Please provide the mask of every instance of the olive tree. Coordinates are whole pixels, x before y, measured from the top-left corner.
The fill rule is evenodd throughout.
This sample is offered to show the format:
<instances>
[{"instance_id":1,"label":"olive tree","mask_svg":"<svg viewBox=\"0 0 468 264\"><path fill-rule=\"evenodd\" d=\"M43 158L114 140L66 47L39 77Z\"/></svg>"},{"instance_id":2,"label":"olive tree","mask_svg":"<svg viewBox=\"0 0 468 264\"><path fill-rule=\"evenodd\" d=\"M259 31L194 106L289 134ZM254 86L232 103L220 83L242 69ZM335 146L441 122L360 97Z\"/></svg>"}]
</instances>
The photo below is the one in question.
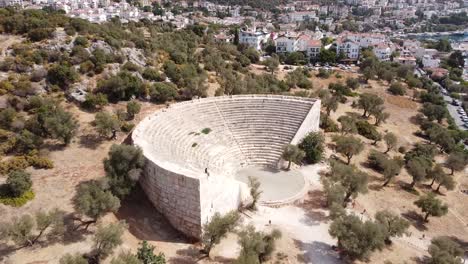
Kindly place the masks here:
<instances>
[{"instance_id":1,"label":"olive tree","mask_svg":"<svg viewBox=\"0 0 468 264\"><path fill-rule=\"evenodd\" d=\"M309 163L313 164L319 162L322 158L324 150L324 138L322 134L318 132L311 132L305 136L299 144L298 147L305 152L305 160Z\"/></svg>"},{"instance_id":2,"label":"olive tree","mask_svg":"<svg viewBox=\"0 0 468 264\"><path fill-rule=\"evenodd\" d=\"M106 224L100 224L97 228L96 232L93 238L94 245L93 249L94 253L94 257L97 262L105 258L112 253L115 248L123 243L122 238L124 231L127 227L127 224L123 221L119 221L121 222Z\"/></svg>"},{"instance_id":3,"label":"olive tree","mask_svg":"<svg viewBox=\"0 0 468 264\"><path fill-rule=\"evenodd\" d=\"M241 251L239 257L234 263L237 264L249 264L262 263L268 260L273 252L275 248L275 241L281 237L281 232L276 229L273 230L269 233L265 233L260 231L256 231L252 225L249 225L243 230L239 234L239 243L241 247Z\"/></svg>"},{"instance_id":4,"label":"olive tree","mask_svg":"<svg viewBox=\"0 0 468 264\"><path fill-rule=\"evenodd\" d=\"M421 209L424 214L425 212L424 221L428 221L429 216L434 216L439 217L444 215L447 214L448 210L448 206L447 204L443 204L441 200L437 199L433 193L429 193L421 197L416 201L415 200L414 204Z\"/></svg>"},{"instance_id":5,"label":"olive tree","mask_svg":"<svg viewBox=\"0 0 468 264\"><path fill-rule=\"evenodd\" d=\"M430 264L461 264L463 260L463 250L460 245L451 239L447 237L436 237L431 240L431 244L428 249L430 256Z\"/></svg>"},{"instance_id":6,"label":"olive tree","mask_svg":"<svg viewBox=\"0 0 468 264\"><path fill-rule=\"evenodd\" d=\"M82 219L78 219L85 228L86 230L90 224L96 223L98 219L104 215L109 212L115 212L119 209L120 205L120 200L111 193L111 191L107 190L102 187L102 183L95 181L88 181L80 184L76 193L73 199L73 203L76 211L80 214L92 219L87 221L83 221Z\"/></svg>"},{"instance_id":7,"label":"olive tree","mask_svg":"<svg viewBox=\"0 0 468 264\"><path fill-rule=\"evenodd\" d=\"M382 98L374 94L366 93L362 93L364 94L360 94L359 99L357 103L357 105L359 108L364 110L362 116L364 117L368 117L370 112L371 112L376 108L382 105L383 105L384 102Z\"/></svg>"},{"instance_id":8,"label":"olive tree","mask_svg":"<svg viewBox=\"0 0 468 264\"><path fill-rule=\"evenodd\" d=\"M202 238L201 238L203 246L203 252L208 255L213 247L220 242L222 238L226 236L228 232L232 231L237 225L240 218L238 212L232 211L222 216L222 215L216 212L209 222L204 224Z\"/></svg>"},{"instance_id":9,"label":"olive tree","mask_svg":"<svg viewBox=\"0 0 468 264\"><path fill-rule=\"evenodd\" d=\"M287 170L290 170L291 163L293 162L297 164L298 164L303 160L305 156L305 152L298 147L298 146L290 144L289 144L284 147L282 155L282 158L288 162Z\"/></svg>"},{"instance_id":10,"label":"olive tree","mask_svg":"<svg viewBox=\"0 0 468 264\"><path fill-rule=\"evenodd\" d=\"M387 148L385 152L383 153L387 153L391 150L395 148L396 148L397 144L398 144L398 140L395 134L391 132L387 132L383 137L384 140L387 146Z\"/></svg>"},{"instance_id":11,"label":"olive tree","mask_svg":"<svg viewBox=\"0 0 468 264\"><path fill-rule=\"evenodd\" d=\"M96 128L96 130L100 136L109 138L109 137L113 138L115 137L115 133L119 130L120 126L120 122L116 116L107 112L98 112L95 116L94 124Z\"/></svg>"},{"instance_id":12,"label":"olive tree","mask_svg":"<svg viewBox=\"0 0 468 264\"><path fill-rule=\"evenodd\" d=\"M353 156L359 154L364 148L362 141L358 138L351 136L339 136L334 138L335 146L336 151L341 154L345 156L347 159L347 164L350 164L351 160Z\"/></svg>"},{"instance_id":13,"label":"olive tree","mask_svg":"<svg viewBox=\"0 0 468 264\"><path fill-rule=\"evenodd\" d=\"M365 173L357 169L355 166L343 164L337 161L332 161L330 165L331 165L330 179L334 182L338 183L342 186L344 191L343 203L345 206L350 197L356 197L360 193L365 193L369 190L367 189L368 181L368 175Z\"/></svg>"},{"instance_id":14,"label":"olive tree","mask_svg":"<svg viewBox=\"0 0 468 264\"><path fill-rule=\"evenodd\" d=\"M112 193L121 199L127 195L128 195L135 185L141 174L145 161L142 151L140 148L129 145L119 145L113 144L109 151L108 156L104 161L104 169L106 173L106 178Z\"/></svg>"},{"instance_id":15,"label":"olive tree","mask_svg":"<svg viewBox=\"0 0 468 264\"><path fill-rule=\"evenodd\" d=\"M460 151L454 151L448 156L445 163L447 167L451 169L451 175L453 175L455 171L461 171L465 168L468 163L468 155Z\"/></svg>"}]
</instances>

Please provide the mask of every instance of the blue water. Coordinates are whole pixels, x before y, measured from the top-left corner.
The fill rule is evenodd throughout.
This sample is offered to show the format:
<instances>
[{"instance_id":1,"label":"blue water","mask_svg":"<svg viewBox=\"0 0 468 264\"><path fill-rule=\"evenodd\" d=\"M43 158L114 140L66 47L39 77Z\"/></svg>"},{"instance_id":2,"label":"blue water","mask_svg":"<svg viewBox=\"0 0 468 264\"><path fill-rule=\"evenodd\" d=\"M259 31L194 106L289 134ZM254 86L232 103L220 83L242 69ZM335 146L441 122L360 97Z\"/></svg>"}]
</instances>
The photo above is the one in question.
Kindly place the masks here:
<instances>
[{"instance_id":1,"label":"blue water","mask_svg":"<svg viewBox=\"0 0 468 264\"><path fill-rule=\"evenodd\" d=\"M443 35L421 36L417 36L414 38L422 40L425 39L433 39L437 40L440 39L447 39L453 42L461 42L468 41L468 33L463 33L465 34L459 34Z\"/></svg>"}]
</instances>

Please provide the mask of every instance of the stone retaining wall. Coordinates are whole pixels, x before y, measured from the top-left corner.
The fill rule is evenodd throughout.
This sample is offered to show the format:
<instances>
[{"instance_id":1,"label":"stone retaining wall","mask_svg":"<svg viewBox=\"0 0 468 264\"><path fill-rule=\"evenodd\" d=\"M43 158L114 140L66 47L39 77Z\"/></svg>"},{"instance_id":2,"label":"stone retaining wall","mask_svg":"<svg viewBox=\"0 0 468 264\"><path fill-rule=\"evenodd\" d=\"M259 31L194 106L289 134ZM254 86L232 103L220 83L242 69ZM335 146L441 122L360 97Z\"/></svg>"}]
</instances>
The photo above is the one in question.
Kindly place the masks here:
<instances>
[{"instance_id":1,"label":"stone retaining wall","mask_svg":"<svg viewBox=\"0 0 468 264\"><path fill-rule=\"evenodd\" d=\"M164 215L174 227L189 237L199 238L201 234L201 221L200 198L200 183L199 179L189 177L165 170L147 159L144 173L140 180L140 184L149 199L160 213Z\"/></svg>"}]
</instances>

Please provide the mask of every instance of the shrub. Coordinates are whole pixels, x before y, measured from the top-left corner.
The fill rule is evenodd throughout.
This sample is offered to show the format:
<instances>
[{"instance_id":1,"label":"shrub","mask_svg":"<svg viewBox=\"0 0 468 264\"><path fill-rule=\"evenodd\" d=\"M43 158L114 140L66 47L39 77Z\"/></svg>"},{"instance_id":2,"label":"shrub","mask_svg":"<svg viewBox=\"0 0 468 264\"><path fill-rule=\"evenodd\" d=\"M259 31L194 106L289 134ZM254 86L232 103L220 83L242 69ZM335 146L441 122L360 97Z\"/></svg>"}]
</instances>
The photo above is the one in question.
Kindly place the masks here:
<instances>
[{"instance_id":1,"label":"shrub","mask_svg":"<svg viewBox=\"0 0 468 264\"><path fill-rule=\"evenodd\" d=\"M325 115L320 115L320 128L321 128L326 132L338 132L339 130L338 124L329 117Z\"/></svg>"},{"instance_id":2,"label":"shrub","mask_svg":"<svg viewBox=\"0 0 468 264\"><path fill-rule=\"evenodd\" d=\"M127 122L123 122L121 126L121 129L122 131L127 133L131 131L135 126L134 124Z\"/></svg>"},{"instance_id":3,"label":"shrub","mask_svg":"<svg viewBox=\"0 0 468 264\"><path fill-rule=\"evenodd\" d=\"M32 186L31 176L29 173L22 171L14 171L10 172L6 181L9 191L11 196L15 197L19 197L23 195L26 191L30 190Z\"/></svg>"},{"instance_id":4,"label":"shrub","mask_svg":"<svg viewBox=\"0 0 468 264\"><path fill-rule=\"evenodd\" d=\"M406 93L405 89L401 83L397 82L393 82L390 86L388 90L391 94L396 95L405 95Z\"/></svg>"},{"instance_id":5,"label":"shrub","mask_svg":"<svg viewBox=\"0 0 468 264\"><path fill-rule=\"evenodd\" d=\"M359 121L355 123L359 134L363 136L368 139L376 141L380 139L381 137L379 133L376 129L375 126L372 125L366 121L362 120Z\"/></svg>"},{"instance_id":6,"label":"shrub","mask_svg":"<svg viewBox=\"0 0 468 264\"><path fill-rule=\"evenodd\" d=\"M212 131L211 128L205 128L201 130L201 133L206 134L208 134Z\"/></svg>"},{"instance_id":7,"label":"shrub","mask_svg":"<svg viewBox=\"0 0 468 264\"><path fill-rule=\"evenodd\" d=\"M142 77L145 79L150 81L161 82L165 81L166 77L164 74L160 74L156 69L150 68L145 68L144 72L142 73Z\"/></svg>"},{"instance_id":8,"label":"shrub","mask_svg":"<svg viewBox=\"0 0 468 264\"><path fill-rule=\"evenodd\" d=\"M26 158L27 157L21 156L16 156L0 163L0 173L3 174L7 174L12 171L23 170L29 167L29 163Z\"/></svg>"},{"instance_id":9,"label":"shrub","mask_svg":"<svg viewBox=\"0 0 468 264\"><path fill-rule=\"evenodd\" d=\"M331 74L330 71L323 69L319 69L319 71L317 75L317 77L325 79L328 79L329 78Z\"/></svg>"},{"instance_id":10,"label":"shrub","mask_svg":"<svg viewBox=\"0 0 468 264\"><path fill-rule=\"evenodd\" d=\"M33 191L31 190L29 190L25 192L20 196L18 197L10 197L2 195L0 191L0 203L10 206L15 207L20 207L24 205L29 201L34 199L35 195Z\"/></svg>"},{"instance_id":11,"label":"shrub","mask_svg":"<svg viewBox=\"0 0 468 264\"><path fill-rule=\"evenodd\" d=\"M300 149L302 149L305 153L305 160L308 162L313 164L318 162L322 159L324 148L324 138L322 134L318 132L311 132L303 138L299 145L298 145Z\"/></svg>"},{"instance_id":12,"label":"shrub","mask_svg":"<svg viewBox=\"0 0 468 264\"><path fill-rule=\"evenodd\" d=\"M402 154L405 154L406 152L406 148L404 146L400 146L398 149L398 152Z\"/></svg>"},{"instance_id":13,"label":"shrub","mask_svg":"<svg viewBox=\"0 0 468 264\"><path fill-rule=\"evenodd\" d=\"M149 91L150 97L153 102L162 103L176 99L178 94L177 93L177 88L174 84L170 83L166 83L158 82L160 83L156 83L152 86L151 86Z\"/></svg>"},{"instance_id":14,"label":"shrub","mask_svg":"<svg viewBox=\"0 0 468 264\"><path fill-rule=\"evenodd\" d=\"M135 115L139 113L141 109L141 104L134 100L128 102L126 107L127 111L127 116L131 121L135 116Z\"/></svg>"}]
</instances>

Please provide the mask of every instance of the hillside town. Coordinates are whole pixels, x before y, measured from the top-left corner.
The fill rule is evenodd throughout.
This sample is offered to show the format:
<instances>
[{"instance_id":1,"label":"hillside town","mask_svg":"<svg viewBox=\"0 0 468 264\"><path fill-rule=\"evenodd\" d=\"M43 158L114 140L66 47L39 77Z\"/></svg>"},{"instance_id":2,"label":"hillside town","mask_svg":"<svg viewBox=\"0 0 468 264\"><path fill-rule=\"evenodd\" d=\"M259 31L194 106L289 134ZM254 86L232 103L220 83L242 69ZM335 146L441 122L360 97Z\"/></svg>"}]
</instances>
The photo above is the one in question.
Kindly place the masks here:
<instances>
[{"instance_id":1,"label":"hillside town","mask_svg":"<svg viewBox=\"0 0 468 264\"><path fill-rule=\"evenodd\" d=\"M0 0L0 263L11 264L343 264L468 264L468 0Z\"/></svg>"}]
</instances>

